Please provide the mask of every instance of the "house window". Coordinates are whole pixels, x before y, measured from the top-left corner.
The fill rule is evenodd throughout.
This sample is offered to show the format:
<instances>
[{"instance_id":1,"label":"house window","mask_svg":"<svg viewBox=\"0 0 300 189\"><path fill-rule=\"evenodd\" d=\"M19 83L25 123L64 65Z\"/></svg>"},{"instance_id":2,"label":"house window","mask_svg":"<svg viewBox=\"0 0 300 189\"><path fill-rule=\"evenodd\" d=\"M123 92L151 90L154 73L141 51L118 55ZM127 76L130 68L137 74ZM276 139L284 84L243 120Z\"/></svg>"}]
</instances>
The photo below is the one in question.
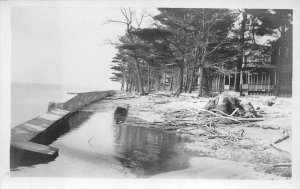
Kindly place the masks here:
<instances>
[{"instance_id":1,"label":"house window","mask_svg":"<svg viewBox=\"0 0 300 189\"><path fill-rule=\"evenodd\" d=\"M267 81L266 72L262 72L262 84L267 84Z\"/></svg>"},{"instance_id":2,"label":"house window","mask_svg":"<svg viewBox=\"0 0 300 189\"><path fill-rule=\"evenodd\" d=\"M256 73L252 73L250 77L250 83L253 84L258 84L258 74Z\"/></svg>"},{"instance_id":3,"label":"house window","mask_svg":"<svg viewBox=\"0 0 300 189\"><path fill-rule=\"evenodd\" d=\"M248 84L248 80L247 82L248 78L248 75L247 74L243 74L243 84Z\"/></svg>"}]
</instances>

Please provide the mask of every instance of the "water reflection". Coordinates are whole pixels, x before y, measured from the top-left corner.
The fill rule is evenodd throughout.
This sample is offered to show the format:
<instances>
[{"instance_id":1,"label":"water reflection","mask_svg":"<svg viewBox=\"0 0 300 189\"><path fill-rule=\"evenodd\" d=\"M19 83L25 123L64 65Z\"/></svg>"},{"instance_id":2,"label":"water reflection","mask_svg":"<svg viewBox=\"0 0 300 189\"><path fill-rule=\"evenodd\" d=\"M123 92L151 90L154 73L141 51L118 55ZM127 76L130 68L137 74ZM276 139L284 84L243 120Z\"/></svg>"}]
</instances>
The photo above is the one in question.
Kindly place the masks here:
<instances>
[{"instance_id":1,"label":"water reflection","mask_svg":"<svg viewBox=\"0 0 300 189\"><path fill-rule=\"evenodd\" d=\"M78 174L78 171L83 170L81 176L89 176L91 172L96 173L105 170L104 167L111 167L112 164L128 168L130 172L140 177L145 177L164 172L176 170L188 167L188 160L192 155L184 150L183 143L187 140L179 136L165 132L159 129L131 126L126 126L117 123L126 122L126 117L118 116L114 116L114 110L101 112L93 114L86 112L80 112L71 117L62 127L62 130L58 133L62 136L55 135L55 137L50 136L43 140L43 144L50 144L55 147L59 148L59 155L53 162L48 162L47 166L36 165L33 167L23 167L28 175L43 176L59 176L72 175L73 172ZM23 162L13 162L11 163L12 167L34 165ZM74 170L68 168L75 165ZM37 162L33 164L38 164L38 160Z\"/></svg>"},{"instance_id":2,"label":"water reflection","mask_svg":"<svg viewBox=\"0 0 300 189\"><path fill-rule=\"evenodd\" d=\"M116 134L115 139L117 146L118 155L115 157L120 161L124 167L131 169L131 172L139 176L147 176L160 173L170 171L181 169L188 167L188 160L191 155L183 149L183 144L187 139L181 137L177 135L165 132L159 129L150 128L133 126L115 125L115 132Z\"/></svg>"}]
</instances>

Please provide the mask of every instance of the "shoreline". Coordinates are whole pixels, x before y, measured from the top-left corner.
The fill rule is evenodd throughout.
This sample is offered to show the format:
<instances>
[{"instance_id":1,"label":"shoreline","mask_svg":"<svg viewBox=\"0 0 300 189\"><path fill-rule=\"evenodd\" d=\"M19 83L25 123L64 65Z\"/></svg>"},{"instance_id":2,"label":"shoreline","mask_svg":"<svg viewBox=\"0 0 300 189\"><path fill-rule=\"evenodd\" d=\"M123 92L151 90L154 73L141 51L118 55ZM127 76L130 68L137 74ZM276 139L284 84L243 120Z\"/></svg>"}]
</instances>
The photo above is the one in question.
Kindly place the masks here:
<instances>
[{"instance_id":1,"label":"shoreline","mask_svg":"<svg viewBox=\"0 0 300 189\"><path fill-rule=\"evenodd\" d=\"M253 96L239 97L243 100L250 101L256 107L258 107L267 113L263 115L265 120L253 124L246 123L241 125L237 124L225 124L214 127L220 133L229 132L233 133L243 129L243 136L238 139L220 138L209 138L204 134L208 131L201 126L201 115L199 120L194 119L193 113L197 112L205 106L209 98L199 98L195 96L197 94L183 94L178 97L172 96L167 93L158 93L145 96L132 96L126 99L116 98L115 100L105 99L111 101L108 104L112 106L130 104L129 112L127 120L123 124L129 124L135 126L139 126L159 128L165 131L190 137L194 141L185 144L187 149L207 158L211 158L212 163L226 161L227 166L214 166L215 173L229 171L229 175L225 174L220 178L255 179L290 179L292 174L291 169L291 137L292 133L291 124L291 98L276 98L268 96ZM186 169L172 172L159 174L158 178L171 177L183 177L203 168L195 166L191 162L191 167ZM290 134L290 138L277 145L285 151L283 152L270 146L273 141L281 137L283 130L287 130ZM209 172L205 175L205 169L203 173L198 173L196 178L208 178ZM271 98L276 103L272 106L268 106L267 103ZM248 172L250 177L240 175L242 170ZM244 164L238 169L234 168L236 164ZM279 129L264 129L262 128L274 127L278 126Z\"/></svg>"},{"instance_id":2,"label":"shoreline","mask_svg":"<svg viewBox=\"0 0 300 189\"><path fill-rule=\"evenodd\" d=\"M81 109L81 111L105 111L116 107L129 105L129 110L128 115L123 125L139 126L162 129L167 132L189 137L192 141L185 143L186 150L199 154L197 156L190 158L190 165L188 168L170 172L160 173L149 178L170 178L237 179L290 179L292 174L291 167L291 137L292 133L291 124L291 99L287 98L277 98L265 96L253 96L241 97L241 99L251 101L255 107L259 107L266 112L264 121L256 122L256 125L250 124L236 124L216 122L215 124L205 125L206 115L199 114L199 110L203 108L210 98L199 98L194 94L183 94L178 97L173 96L167 93L157 93L146 96L140 96L121 93L93 103ZM279 148L287 151L282 152L270 146L269 143L281 137L283 128L289 132L290 138L278 144ZM243 129L243 136L235 137L235 135L231 138L227 136L224 138L213 138L207 133L212 132L219 134L235 133ZM122 170L116 175L127 177L135 177L127 171L125 175ZM277 130L265 129L262 127L275 126L281 127ZM276 103L272 106L266 105L266 102L271 99Z\"/></svg>"}]
</instances>

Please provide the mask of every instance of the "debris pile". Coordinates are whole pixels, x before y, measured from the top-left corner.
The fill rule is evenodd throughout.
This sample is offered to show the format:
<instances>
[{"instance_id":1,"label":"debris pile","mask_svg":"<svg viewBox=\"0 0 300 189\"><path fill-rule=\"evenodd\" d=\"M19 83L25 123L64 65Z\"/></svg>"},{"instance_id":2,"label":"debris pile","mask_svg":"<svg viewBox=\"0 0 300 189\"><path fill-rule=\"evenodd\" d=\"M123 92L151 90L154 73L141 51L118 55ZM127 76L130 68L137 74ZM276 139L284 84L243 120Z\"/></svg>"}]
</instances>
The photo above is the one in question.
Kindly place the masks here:
<instances>
[{"instance_id":1,"label":"debris pile","mask_svg":"<svg viewBox=\"0 0 300 189\"><path fill-rule=\"evenodd\" d=\"M289 112L282 115L281 107L284 101L273 97L265 97L263 98L255 96L242 97L240 98L233 94L224 93L209 99L195 97L191 95L187 95L176 97L170 94L160 93L148 95L145 100L135 104L131 109L133 113L128 116L125 122L121 122L122 125L141 126L159 128L172 133L188 135L192 142L187 144L188 149L195 151L206 156L237 161L244 161L261 166L261 162L264 166L260 169L263 173L267 167L271 167L270 172L282 172L290 174L291 170L290 149L285 145L290 142L291 132L285 125L280 122L281 116L286 117L290 116ZM153 121L147 121L141 115L151 116L152 114L161 117ZM274 166L280 166L284 171L273 170ZM136 114L136 118L131 116Z\"/></svg>"},{"instance_id":2,"label":"debris pile","mask_svg":"<svg viewBox=\"0 0 300 189\"><path fill-rule=\"evenodd\" d=\"M210 110L219 113L223 114L225 116L233 116L245 118L253 118L262 117L260 113L259 106L256 110L250 102L243 102L239 99L237 97L225 94L223 94L210 99L209 100L209 101L205 107L206 110ZM249 122L252 119L248 119Z\"/></svg>"}]
</instances>

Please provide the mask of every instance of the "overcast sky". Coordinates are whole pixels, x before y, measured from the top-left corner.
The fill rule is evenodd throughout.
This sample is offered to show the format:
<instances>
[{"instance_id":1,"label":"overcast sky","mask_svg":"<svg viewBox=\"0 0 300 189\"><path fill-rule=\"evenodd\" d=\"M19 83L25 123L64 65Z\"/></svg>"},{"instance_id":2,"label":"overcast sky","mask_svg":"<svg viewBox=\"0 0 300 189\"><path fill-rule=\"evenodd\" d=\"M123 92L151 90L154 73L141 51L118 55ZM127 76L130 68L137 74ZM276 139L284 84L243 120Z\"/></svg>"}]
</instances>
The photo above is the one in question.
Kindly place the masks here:
<instances>
[{"instance_id":1,"label":"overcast sky","mask_svg":"<svg viewBox=\"0 0 300 189\"><path fill-rule=\"evenodd\" d=\"M109 19L122 20L123 18L119 7L94 7L84 6L80 7L54 6L20 6L11 8L12 56L12 82L25 83L41 83L81 85L89 85L107 89L119 89L120 84L109 80L112 76L110 68L111 61L116 52L114 46L106 44L107 39L117 41L119 35L125 34L125 26L118 23L103 24ZM147 12L153 14L157 13L157 9L148 7ZM149 16L144 22L144 26L149 25L151 19ZM135 8L138 17L142 8ZM266 38L260 39L257 36L258 41L265 42Z\"/></svg>"},{"instance_id":2,"label":"overcast sky","mask_svg":"<svg viewBox=\"0 0 300 189\"><path fill-rule=\"evenodd\" d=\"M105 44L106 39L117 40L118 35L124 34L125 27L121 24L114 23L108 24L102 24L108 19L114 19L121 20L122 16L119 8L97 7L53 7L37 6L27 7L15 7L11 9L12 39L12 82L33 83L70 84L101 86L114 89L120 86L118 83L110 81L111 73L110 67L111 61L117 50L113 46Z\"/></svg>"}]
</instances>

